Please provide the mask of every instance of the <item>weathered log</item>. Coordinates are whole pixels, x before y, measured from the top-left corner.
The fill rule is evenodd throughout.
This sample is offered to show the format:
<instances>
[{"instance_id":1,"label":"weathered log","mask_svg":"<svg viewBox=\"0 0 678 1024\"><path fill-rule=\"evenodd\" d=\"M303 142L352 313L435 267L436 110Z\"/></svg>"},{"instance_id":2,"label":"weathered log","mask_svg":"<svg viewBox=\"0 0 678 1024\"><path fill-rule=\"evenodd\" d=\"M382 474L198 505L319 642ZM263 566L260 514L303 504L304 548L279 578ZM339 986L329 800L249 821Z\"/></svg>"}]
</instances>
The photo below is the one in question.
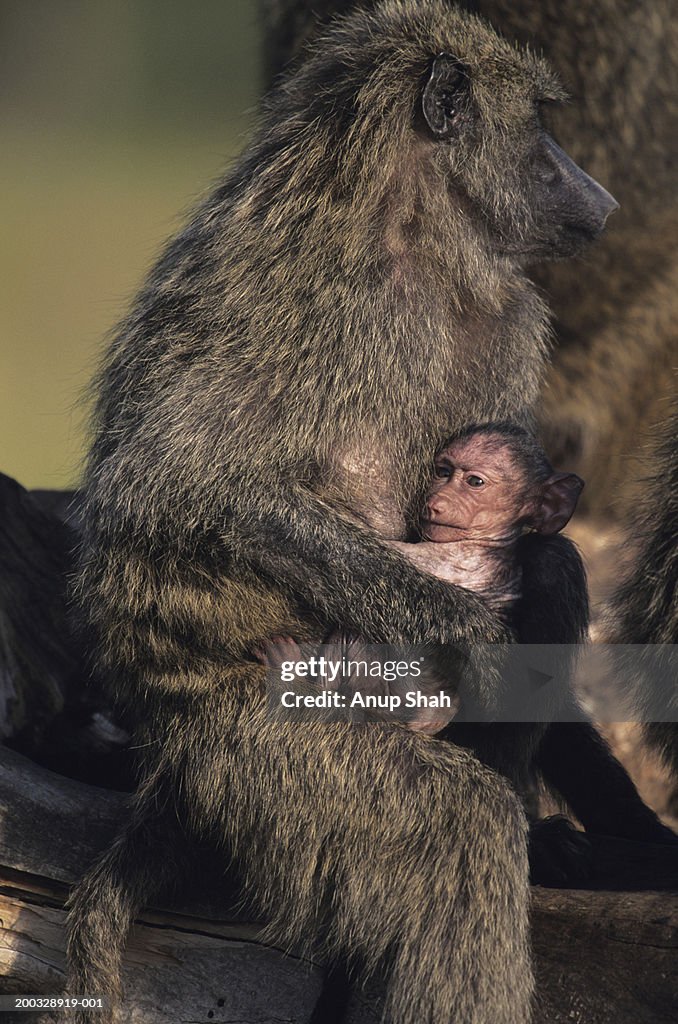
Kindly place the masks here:
<instances>
[{"instance_id":1,"label":"weathered log","mask_svg":"<svg viewBox=\"0 0 678 1024\"><path fill-rule=\"evenodd\" d=\"M308 1021L321 985L321 971L309 963L266 946L257 939L257 928L245 925L235 925L173 914L147 912L136 922L125 953L125 1019L136 1024L175 1024L202 1021L255 1022ZM6 879L0 872L0 911L2 942L0 949L0 985L6 993L56 995L62 987L64 966L64 913L53 890L21 874ZM355 1017L354 1021L373 1021L375 1017Z\"/></svg>"},{"instance_id":2,"label":"weathered log","mask_svg":"<svg viewBox=\"0 0 678 1024\"><path fill-rule=\"evenodd\" d=\"M297 956L266 946L259 936L261 928L232 909L234 893L208 852L197 851L194 883L164 900L161 908L148 909L138 918L125 954L126 1019L133 1024L180 1024L201 1021L271 1024L309 1020L323 980L320 968ZM64 982L64 900L69 886L110 840L124 816L128 796L62 778L8 749L0 750L0 976L0 993L58 994ZM378 1018L366 998L358 993L353 998L349 1020L354 1024L373 1024ZM28 1024L27 1016L16 1014L16 1020Z\"/></svg>"},{"instance_id":3,"label":"weathered log","mask_svg":"<svg viewBox=\"0 0 678 1024\"><path fill-rule=\"evenodd\" d=\"M538 983L535 1024L668 1024L678 1019L678 858L674 850L594 837L595 873L587 890L533 890L533 942ZM308 962L263 945L257 924L242 919L232 908L233 894L212 858L197 851L194 875L201 887L186 888L141 914L127 949L125 964L126 1018L133 1024L172 1024L201 1021L306 1022L319 992L320 971ZM0 753L0 987L3 992L57 994L62 983L64 966L63 901L68 886L107 842L124 816L127 796L61 778L6 749ZM378 987L354 995L351 1012L352 1024L367 1024L378 1019Z\"/></svg>"}]
</instances>

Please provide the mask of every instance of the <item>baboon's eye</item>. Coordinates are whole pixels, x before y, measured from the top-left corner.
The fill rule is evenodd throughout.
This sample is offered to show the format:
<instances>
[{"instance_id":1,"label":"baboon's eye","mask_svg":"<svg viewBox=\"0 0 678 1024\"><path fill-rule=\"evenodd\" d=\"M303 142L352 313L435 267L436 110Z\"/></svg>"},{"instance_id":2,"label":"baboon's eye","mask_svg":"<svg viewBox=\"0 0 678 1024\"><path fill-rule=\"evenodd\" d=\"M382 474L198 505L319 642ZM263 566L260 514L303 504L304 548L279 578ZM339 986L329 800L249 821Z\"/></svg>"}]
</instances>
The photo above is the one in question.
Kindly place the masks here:
<instances>
[{"instance_id":1,"label":"baboon's eye","mask_svg":"<svg viewBox=\"0 0 678 1024\"><path fill-rule=\"evenodd\" d=\"M469 86L468 69L461 61L449 54L441 54L434 60L429 78L422 94L422 110L429 129L439 140L451 137L459 125L467 106L467 97Z\"/></svg>"},{"instance_id":2,"label":"baboon's eye","mask_svg":"<svg viewBox=\"0 0 678 1024\"><path fill-rule=\"evenodd\" d=\"M468 485L474 488L478 488L484 486L485 482L482 478L474 474L470 474L466 479Z\"/></svg>"},{"instance_id":3,"label":"baboon's eye","mask_svg":"<svg viewBox=\"0 0 678 1024\"><path fill-rule=\"evenodd\" d=\"M445 465L436 465L434 469L434 476L438 479L449 479L452 475L452 471L450 467Z\"/></svg>"}]
</instances>

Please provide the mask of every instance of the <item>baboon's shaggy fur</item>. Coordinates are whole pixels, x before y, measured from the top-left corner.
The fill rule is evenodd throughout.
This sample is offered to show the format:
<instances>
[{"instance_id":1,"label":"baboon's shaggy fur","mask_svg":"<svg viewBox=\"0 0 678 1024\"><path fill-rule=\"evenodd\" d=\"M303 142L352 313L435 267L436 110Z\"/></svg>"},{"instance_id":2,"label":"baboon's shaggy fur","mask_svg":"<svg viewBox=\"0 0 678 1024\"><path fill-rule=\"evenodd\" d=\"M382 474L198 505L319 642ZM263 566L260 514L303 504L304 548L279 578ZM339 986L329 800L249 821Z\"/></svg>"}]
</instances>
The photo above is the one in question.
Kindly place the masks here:
<instances>
[{"instance_id":1,"label":"baboon's shaggy fur","mask_svg":"<svg viewBox=\"0 0 678 1024\"><path fill-rule=\"evenodd\" d=\"M629 526L629 533L639 539L630 572L615 594L612 603L609 633L611 642L627 645L678 644L678 407L674 401L674 410L657 440L650 461L651 468L643 476L643 499ZM634 647L629 657L621 656L621 662L636 685L635 704L645 723L644 730L648 742L660 752L678 780L678 687L666 692L668 660L661 672L661 653L652 645L646 654ZM654 717L665 720L652 721Z\"/></svg>"}]
</instances>

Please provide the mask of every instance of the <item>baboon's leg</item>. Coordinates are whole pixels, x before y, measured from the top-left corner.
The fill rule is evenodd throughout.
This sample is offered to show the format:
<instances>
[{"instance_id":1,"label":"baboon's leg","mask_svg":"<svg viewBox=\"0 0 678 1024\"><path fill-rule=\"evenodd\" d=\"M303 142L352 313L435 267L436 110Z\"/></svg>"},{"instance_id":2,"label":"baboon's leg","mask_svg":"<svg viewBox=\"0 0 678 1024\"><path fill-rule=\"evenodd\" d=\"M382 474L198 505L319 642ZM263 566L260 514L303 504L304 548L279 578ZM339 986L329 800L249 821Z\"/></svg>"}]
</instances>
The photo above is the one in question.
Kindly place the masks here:
<instances>
[{"instance_id":1,"label":"baboon's leg","mask_svg":"<svg viewBox=\"0 0 678 1024\"><path fill-rule=\"evenodd\" d=\"M560 793L588 831L646 842L678 844L678 836L660 822L657 816L642 800L626 771L613 755L605 742L592 725L586 722L551 723L537 755L536 762L546 781Z\"/></svg>"},{"instance_id":2,"label":"baboon's leg","mask_svg":"<svg viewBox=\"0 0 678 1024\"><path fill-rule=\"evenodd\" d=\"M366 973L385 970L387 981L385 1020L397 1024L524 1024L528 1021L532 984L528 942L527 822L518 797L505 780L481 764L470 752L396 726L307 723L269 723L264 716L241 722L237 744L214 744L217 715L205 702L205 721L196 723L203 777L228 779L224 788L206 787L193 769L184 790L199 819L212 822L220 813L228 843L234 852L256 913L270 922L269 934L274 943L297 946L322 933L323 951L331 961L355 963Z\"/></svg>"},{"instance_id":3,"label":"baboon's leg","mask_svg":"<svg viewBox=\"0 0 678 1024\"><path fill-rule=\"evenodd\" d=\"M525 1024L530 1018L531 977L527 932L528 880L526 823L520 802L508 785L467 761L462 765L451 760L441 773L454 775L446 780L454 795L436 794L419 808L424 832L414 844L405 832L400 843L392 845L388 828L376 841L385 845L388 856L374 864L375 877L367 879L373 891L372 920L376 931L391 927L392 956L385 1019L407 1024L429 1020L433 1024ZM360 909L361 915L367 913L369 904Z\"/></svg>"},{"instance_id":4,"label":"baboon's leg","mask_svg":"<svg viewBox=\"0 0 678 1024\"><path fill-rule=\"evenodd\" d=\"M387 972L386 1019L394 1024L524 1024L528 1021L532 982L528 943L528 877L526 820L517 796L505 780L480 764L470 752L396 726L275 722L268 717L265 702L248 699L248 686L260 687L260 671L238 668L227 685L182 706L171 754L180 818L199 835L219 835L235 859L251 907L267 922L272 941L313 951L319 934L328 958ZM112 848L87 875L73 895L70 922L71 991L80 994L118 994L121 952L135 911L158 889L158 867L178 844L167 836L168 818L150 817L148 800Z\"/></svg>"}]
</instances>

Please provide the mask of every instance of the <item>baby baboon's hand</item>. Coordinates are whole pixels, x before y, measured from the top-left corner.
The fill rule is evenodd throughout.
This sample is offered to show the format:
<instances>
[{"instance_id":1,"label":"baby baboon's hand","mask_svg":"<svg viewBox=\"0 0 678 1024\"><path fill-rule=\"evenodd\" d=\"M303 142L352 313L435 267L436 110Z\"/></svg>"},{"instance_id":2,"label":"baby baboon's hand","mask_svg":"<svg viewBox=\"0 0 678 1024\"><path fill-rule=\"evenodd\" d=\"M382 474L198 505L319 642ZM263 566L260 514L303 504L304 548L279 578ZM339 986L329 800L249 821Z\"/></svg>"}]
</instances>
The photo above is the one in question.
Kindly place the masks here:
<instances>
[{"instance_id":1,"label":"baby baboon's hand","mask_svg":"<svg viewBox=\"0 0 678 1024\"><path fill-rule=\"evenodd\" d=\"M300 661L301 650L296 641L291 637L273 637L260 648L253 648L253 654L266 668L280 669L284 661Z\"/></svg>"},{"instance_id":2,"label":"baby baboon's hand","mask_svg":"<svg viewBox=\"0 0 678 1024\"><path fill-rule=\"evenodd\" d=\"M568 819L561 815L554 815L532 823L530 833L529 856L531 883L551 887L565 887L570 884L583 881L590 877L592 870L592 848L584 833L576 829Z\"/></svg>"}]
</instances>

